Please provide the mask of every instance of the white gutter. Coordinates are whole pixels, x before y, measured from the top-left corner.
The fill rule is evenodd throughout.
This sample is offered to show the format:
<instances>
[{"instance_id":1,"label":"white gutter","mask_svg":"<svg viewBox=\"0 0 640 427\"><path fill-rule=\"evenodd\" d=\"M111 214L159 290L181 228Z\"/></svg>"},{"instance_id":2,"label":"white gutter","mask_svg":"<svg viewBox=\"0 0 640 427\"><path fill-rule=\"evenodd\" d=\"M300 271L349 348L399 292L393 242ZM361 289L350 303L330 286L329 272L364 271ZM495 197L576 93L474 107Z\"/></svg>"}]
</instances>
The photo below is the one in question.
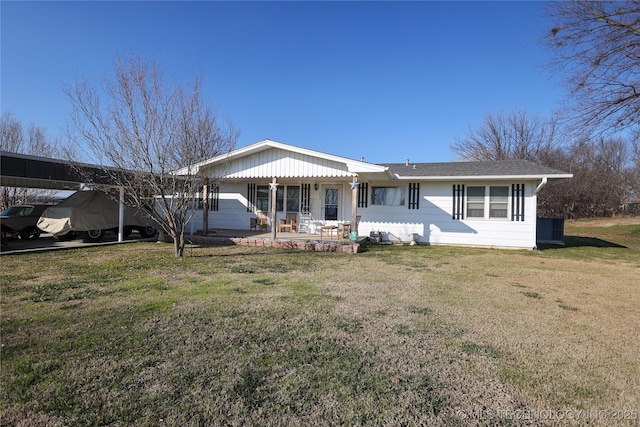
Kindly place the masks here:
<instances>
[{"instance_id":1,"label":"white gutter","mask_svg":"<svg viewBox=\"0 0 640 427\"><path fill-rule=\"evenodd\" d=\"M547 176L543 177L540 183L536 188L534 192L536 194L547 184L548 180Z\"/></svg>"}]
</instances>

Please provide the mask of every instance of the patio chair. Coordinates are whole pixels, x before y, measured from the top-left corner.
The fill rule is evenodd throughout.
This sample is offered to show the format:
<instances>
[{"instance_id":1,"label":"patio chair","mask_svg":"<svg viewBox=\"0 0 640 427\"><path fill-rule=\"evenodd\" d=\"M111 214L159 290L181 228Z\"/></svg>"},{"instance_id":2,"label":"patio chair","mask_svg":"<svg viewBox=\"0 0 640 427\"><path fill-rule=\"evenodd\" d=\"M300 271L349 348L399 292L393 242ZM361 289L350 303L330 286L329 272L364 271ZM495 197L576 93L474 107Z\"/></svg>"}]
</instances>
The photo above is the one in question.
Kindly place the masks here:
<instances>
[{"instance_id":1,"label":"patio chair","mask_svg":"<svg viewBox=\"0 0 640 427\"><path fill-rule=\"evenodd\" d=\"M286 215L286 219L280 219L280 221L278 226L280 233L281 231L289 229L290 232L295 232L297 229L297 214L295 213L287 213Z\"/></svg>"},{"instance_id":2,"label":"patio chair","mask_svg":"<svg viewBox=\"0 0 640 427\"><path fill-rule=\"evenodd\" d=\"M316 220L312 217L311 213L300 213L299 220L297 225L298 233L317 234L319 233L319 228L322 224L322 221Z\"/></svg>"},{"instance_id":3,"label":"patio chair","mask_svg":"<svg viewBox=\"0 0 640 427\"><path fill-rule=\"evenodd\" d=\"M256 211L256 217L250 219L250 230L255 230L259 227L261 231L266 231L268 227L268 222L266 214L263 213L265 212L260 211Z\"/></svg>"}]
</instances>

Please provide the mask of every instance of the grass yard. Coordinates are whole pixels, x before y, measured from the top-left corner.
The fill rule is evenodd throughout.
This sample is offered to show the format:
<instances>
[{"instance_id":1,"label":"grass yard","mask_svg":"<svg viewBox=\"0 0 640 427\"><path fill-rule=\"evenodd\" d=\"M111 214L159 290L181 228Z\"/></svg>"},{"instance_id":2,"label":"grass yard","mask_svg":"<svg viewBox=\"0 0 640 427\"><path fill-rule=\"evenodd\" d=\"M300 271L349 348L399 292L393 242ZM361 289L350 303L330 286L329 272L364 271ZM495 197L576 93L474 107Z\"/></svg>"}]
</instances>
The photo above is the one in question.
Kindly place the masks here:
<instances>
[{"instance_id":1,"label":"grass yard","mask_svg":"<svg viewBox=\"0 0 640 427\"><path fill-rule=\"evenodd\" d=\"M567 247L525 251L389 245L373 246L361 254L309 253L250 247L188 247L183 260L174 259L171 245L146 243L1 257L1 317L0 424L22 426L291 425L640 425L640 220L578 221L566 223Z\"/></svg>"}]
</instances>

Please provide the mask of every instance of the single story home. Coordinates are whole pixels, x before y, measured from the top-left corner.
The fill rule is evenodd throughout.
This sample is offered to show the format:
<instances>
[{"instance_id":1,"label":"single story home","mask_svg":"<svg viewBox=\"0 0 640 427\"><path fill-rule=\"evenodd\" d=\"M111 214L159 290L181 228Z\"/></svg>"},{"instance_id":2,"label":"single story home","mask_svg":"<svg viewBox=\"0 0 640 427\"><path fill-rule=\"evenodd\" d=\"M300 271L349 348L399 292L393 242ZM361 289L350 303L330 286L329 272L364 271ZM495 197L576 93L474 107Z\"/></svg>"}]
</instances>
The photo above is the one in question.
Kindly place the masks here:
<instances>
[{"instance_id":1,"label":"single story home","mask_svg":"<svg viewBox=\"0 0 640 427\"><path fill-rule=\"evenodd\" d=\"M255 220L260 216L274 236L283 230L278 224L295 218L297 224L285 231L311 234L330 233L338 229L356 231L361 236L372 236L383 240L438 245L461 245L508 248L536 248L537 192L550 180L572 178L571 174L522 160L510 161L425 163L373 164L272 141L267 139L195 165L200 173L210 177L205 203L201 203L193 221L197 229L204 229L203 219L207 219L207 228L244 230L261 224Z\"/></svg>"}]
</instances>

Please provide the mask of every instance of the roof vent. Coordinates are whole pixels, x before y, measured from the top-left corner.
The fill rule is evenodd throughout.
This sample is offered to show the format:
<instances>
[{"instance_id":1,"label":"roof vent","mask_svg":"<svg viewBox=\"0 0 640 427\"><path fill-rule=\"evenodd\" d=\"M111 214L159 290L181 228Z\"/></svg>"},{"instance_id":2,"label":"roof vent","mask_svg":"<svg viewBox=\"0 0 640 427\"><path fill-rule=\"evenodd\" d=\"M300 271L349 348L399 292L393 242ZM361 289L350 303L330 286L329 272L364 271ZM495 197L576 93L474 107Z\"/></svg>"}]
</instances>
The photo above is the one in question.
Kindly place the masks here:
<instances>
[{"instance_id":1,"label":"roof vent","mask_svg":"<svg viewBox=\"0 0 640 427\"><path fill-rule=\"evenodd\" d=\"M364 158L365 159L363 155L360 159L361 162L364 162Z\"/></svg>"},{"instance_id":2,"label":"roof vent","mask_svg":"<svg viewBox=\"0 0 640 427\"><path fill-rule=\"evenodd\" d=\"M414 163L413 167L414 171L416 169L416 165Z\"/></svg>"},{"instance_id":3,"label":"roof vent","mask_svg":"<svg viewBox=\"0 0 640 427\"><path fill-rule=\"evenodd\" d=\"M405 166L409 166L409 160L411 159L407 158L406 161Z\"/></svg>"}]
</instances>

